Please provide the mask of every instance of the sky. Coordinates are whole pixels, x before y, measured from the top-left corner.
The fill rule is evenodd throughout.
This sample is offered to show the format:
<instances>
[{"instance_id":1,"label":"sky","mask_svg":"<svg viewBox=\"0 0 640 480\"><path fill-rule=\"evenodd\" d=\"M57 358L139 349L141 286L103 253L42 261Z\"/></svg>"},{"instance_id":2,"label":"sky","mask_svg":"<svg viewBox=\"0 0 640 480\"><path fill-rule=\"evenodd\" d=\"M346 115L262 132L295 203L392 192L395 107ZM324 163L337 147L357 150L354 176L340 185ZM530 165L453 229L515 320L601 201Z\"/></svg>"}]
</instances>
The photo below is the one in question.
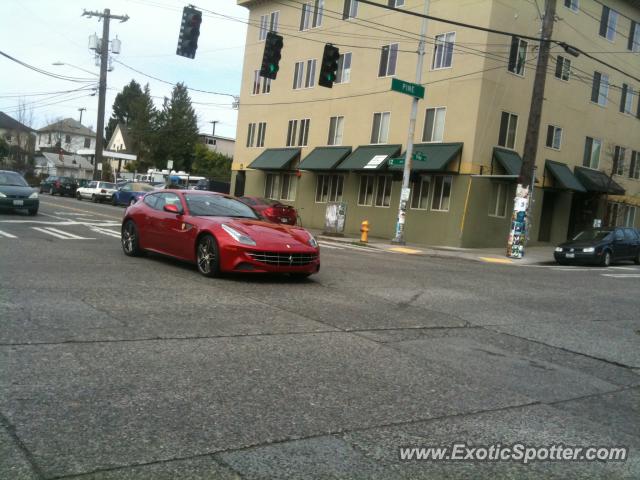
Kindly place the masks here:
<instances>
[{"instance_id":1,"label":"sky","mask_svg":"<svg viewBox=\"0 0 640 480\"><path fill-rule=\"evenodd\" d=\"M142 85L148 83L156 106L161 107L164 96L170 96L172 86L144 75L148 75L172 83L183 82L190 88L239 96L248 13L245 8L237 6L235 0L194 0L194 6L205 8L195 60L175 55L183 8L189 1L164 0L2 0L0 8L0 51L28 64L51 73L85 79L98 78L99 68L95 63L94 52L88 49L88 39L91 34L102 35L103 24L96 18L82 17L83 10L103 12L108 7L113 15L129 15L129 21L122 23L113 19L110 24L110 39L117 37L122 42L120 55L114 55L114 70L108 73L105 126L118 92L133 79ZM75 82L54 78L28 69L0 55L0 110L16 119L18 102L22 99L33 113L32 128L40 128L59 118L80 118L79 108L85 108L81 122L96 131L98 96L91 96L93 82ZM200 132L212 133L212 121L217 121L215 134L235 138L237 113L232 107L233 98L229 96L191 91ZM53 62L61 62L68 65L54 66Z\"/></svg>"}]
</instances>

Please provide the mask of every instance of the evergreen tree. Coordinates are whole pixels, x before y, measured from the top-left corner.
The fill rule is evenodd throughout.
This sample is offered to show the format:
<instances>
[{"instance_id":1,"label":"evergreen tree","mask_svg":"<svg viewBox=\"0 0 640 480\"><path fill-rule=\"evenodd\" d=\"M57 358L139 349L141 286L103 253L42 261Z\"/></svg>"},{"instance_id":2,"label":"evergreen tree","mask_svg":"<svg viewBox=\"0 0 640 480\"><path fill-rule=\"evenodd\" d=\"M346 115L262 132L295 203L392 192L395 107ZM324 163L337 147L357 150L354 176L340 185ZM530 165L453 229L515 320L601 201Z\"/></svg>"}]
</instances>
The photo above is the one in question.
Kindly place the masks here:
<instances>
[{"instance_id":1,"label":"evergreen tree","mask_svg":"<svg viewBox=\"0 0 640 480\"><path fill-rule=\"evenodd\" d=\"M175 170L181 170L190 171L194 160L195 147L197 143L198 131L197 118L186 87L183 83L179 83L174 88L170 99L166 99L162 111L158 113L157 122L158 127L154 145L153 157L157 167L166 169L166 160L173 160Z\"/></svg>"},{"instance_id":2,"label":"evergreen tree","mask_svg":"<svg viewBox=\"0 0 640 480\"><path fill-rule=\"evenodd\" d=\"M218 152L211 151L204 144L198 143L195 147L195 156L192 174L208 177L206 178L222 181L229 181L231 177L231 170L232 158Z\"/></svg>"},{"instance_id":3,"label":"evergreen tree","mask_svg":"<svg viewBox=\"0 0 640 480\"><path fill-rule=\"evenodd\" d=\"M106 129L106 138L109 142L117 124L118 123L129 124L135 116L135 105L143 94L141 87L135 80L131 80L131 82L123 88L122 92L118 93L115 99L112 109L113 110L112 115L108 122Z\"/></svg>"},{"instance_id":4,"label":"evergreen tree","mask_svg":"<svg viewBox=\"0 0 640 480\"><path fill-rule=\"evenodd\" d=\"M132 105L131 119L127 126L129 130L129 137L131 144L129 147L138 157L138 163L145 169L152 165L151 154L151 146L154 140L154 135L157 113L152 100L148 83L144 88L142 95L135 100Z\"/></svg>"}]
</instances>

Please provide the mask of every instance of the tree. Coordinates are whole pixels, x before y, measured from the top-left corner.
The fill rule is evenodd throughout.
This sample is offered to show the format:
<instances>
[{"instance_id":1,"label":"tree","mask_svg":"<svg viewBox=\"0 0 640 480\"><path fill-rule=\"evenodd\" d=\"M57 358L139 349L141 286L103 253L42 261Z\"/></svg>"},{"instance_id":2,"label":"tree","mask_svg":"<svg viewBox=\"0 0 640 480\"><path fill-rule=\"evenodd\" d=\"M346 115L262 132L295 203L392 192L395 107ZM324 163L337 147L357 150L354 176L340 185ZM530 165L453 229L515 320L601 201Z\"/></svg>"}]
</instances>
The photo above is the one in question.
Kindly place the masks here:
<instances>
[{"instance_id":1,"label":"tree","mask_svg":"<svg viewBox=\"0 0 640 480\"><path fill-rule=\"evenodd\" d=\"M112 115L108 122L105 130L107 141L109 141L118 123L122 123L126 125L130 123L135 115L136 104L143 95L142 87L135 80L131 80L131 82L123 88L122 92L118 93L114 101L112 109Z\"/></svg>"},{"instance_id":2,"label":"tree","mask_svg":"<svg viewBox=\"0 0 640 480\"><path fill-rule=\"evenodd\" d=\"M151 155L151 149L154 138L154 128L156 127L157 113L150 92L149 86L147 83L141 96L133 102L130 120L127 126L129 130L130 147L133 152L137 154L139 164L143 167L150 167L152 162Z\"/></svg>"},{"instance_id":3,"label":"tree","mask_svg":"<svg viewBox=\"0 0 640 480\"><path fill-rule=\"evenodd\" d=\"M232 158L218 152L211 151L203 144L198 143L195 147L195 157L192 170L194 175L200 175L212 179L223 181L229 181L231 176L231 168Z\"/></svg>"},{"instance_id":4,"label":"tree","mask_svg":"<svg viewBox=\"0 0 640 480\"><path fill-rule=\"evenodd\" d=\"M179 83L174 88L170 99L165 99L163 110L157 114L157 129L153 145L153 155L155 163L158 168L166 168L166 161L170 159L174 161L174 169L189 171L193 163L198 134L197 118L186 87L183 83Z\"/></svg>"}]
</instances>

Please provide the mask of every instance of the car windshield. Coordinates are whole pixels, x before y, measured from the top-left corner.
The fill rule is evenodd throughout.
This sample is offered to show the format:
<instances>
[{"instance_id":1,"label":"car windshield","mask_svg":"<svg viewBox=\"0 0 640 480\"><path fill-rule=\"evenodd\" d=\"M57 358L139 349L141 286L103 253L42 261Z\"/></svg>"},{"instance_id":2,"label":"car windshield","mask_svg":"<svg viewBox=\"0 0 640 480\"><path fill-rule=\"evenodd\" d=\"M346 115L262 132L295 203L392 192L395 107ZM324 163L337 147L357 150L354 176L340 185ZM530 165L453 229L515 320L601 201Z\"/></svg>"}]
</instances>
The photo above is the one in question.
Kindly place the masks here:
<instances>
[{"instance_id":1,"label":"car windshield","mask_svg":"<svg viewBox=\"0 0 640 480\"><path fill-rule=\"evenodd\" d=\"M581 232L572 239L575 241L598 241L603 240L612 233L612 229L590 229Z\"/></svg>"},{"instance_id":2,"label":"car windshield","mask_svg":"<svg viewBox=\"0 0 640 480\"><path fill-rule=\"evenodd\" d=\"M198 216L214 216L233 217L257 219L259 218L251 208L237 200L220 195L198 195L188 194L184 196L191 215Z\"/></svg>"},{"instance_id":3,"label":"car windshield","mask_svg":"<svg viewBox=\"0 0 640 480\"><path fill-rule=\"evenodd\" d=\"M101 184L101 188L110 189L116 189L115 184L106 182L104 182Z\"/></svg>"},{"instance_id":4,"label":"car windshield","mask_svg":"<svg viewBox=\"0 0 640 480\"><path fill-rule=\"evenodd\" d=\"M13 172L0 172L0 185L11 186L22 186L27 187L29 186L22 176L17 173Z\"/></svg>"}]
</instances>

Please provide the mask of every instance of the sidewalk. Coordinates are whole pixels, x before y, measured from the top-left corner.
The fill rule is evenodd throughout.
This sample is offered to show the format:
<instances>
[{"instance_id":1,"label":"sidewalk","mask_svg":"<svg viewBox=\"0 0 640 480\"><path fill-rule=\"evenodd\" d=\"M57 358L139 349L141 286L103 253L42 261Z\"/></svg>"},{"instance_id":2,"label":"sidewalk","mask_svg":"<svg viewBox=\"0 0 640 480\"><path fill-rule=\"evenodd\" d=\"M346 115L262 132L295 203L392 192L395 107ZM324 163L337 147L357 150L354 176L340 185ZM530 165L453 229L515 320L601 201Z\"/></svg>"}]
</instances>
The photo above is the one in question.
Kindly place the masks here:
<instances>
[{"instance_id":1,"label":"sidewalk","mask_svg":"<svg viewBox=\"0 0 640 480\"><path fill-rule=\"evenodd\" d=\"M400 245L392 244L388 239L370 238L366 246L396 253L401 253L411 255L424 255L428 256L461 258L488 263L516 265L532 265L551 264L555 263L553 255L554 246L539 246L527 247L525 255L522 259L514 259L506 257L506 243L504 248L462 248L442 246L432 246L412 244ZM319 230L311 230L315 237L320 241L340 243L349 243L362 245L359 241L359 237L346 236L340 237L325 235Z\"/></svg>"}]
</instances>

